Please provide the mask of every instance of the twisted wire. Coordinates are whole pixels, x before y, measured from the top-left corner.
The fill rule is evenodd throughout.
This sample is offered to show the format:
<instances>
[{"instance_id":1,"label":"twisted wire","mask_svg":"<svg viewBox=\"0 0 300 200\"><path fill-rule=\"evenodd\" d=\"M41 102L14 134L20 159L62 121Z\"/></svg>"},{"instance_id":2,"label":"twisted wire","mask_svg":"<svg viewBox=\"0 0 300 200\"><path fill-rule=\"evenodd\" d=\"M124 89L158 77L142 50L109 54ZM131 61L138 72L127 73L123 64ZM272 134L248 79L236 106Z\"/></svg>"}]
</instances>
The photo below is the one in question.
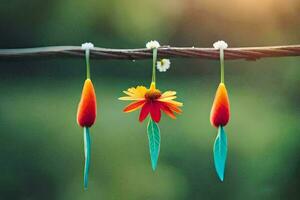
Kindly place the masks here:
<instances>
[{"instance_id":1,"label":"twisted wire","mask_svg":"<svg viewBox=\"0 0 300 200\"><path fill-rule=\"evenodd\" d=\"M228 48L224 50L224 55L226 60L235 60L239 59L252 60L256 60L261 58L274 57L300 56L300 45L288 45L286 46L276 46L254 47ZM0 60L20 58L33 57L85 57L85 50L82 50L80 46L50 46L48 47L27 48L21 49L0 49ZM177 47L163 46L158 49L158 57L163 58L175 58L173 57L188 58L215 59L219 59L219 50L212 48L184 47ZM96 47L90 50L90 57L94 59L114 59L133 60L148 59L152 58L152 50L144 48L134 49L113 49Z\"/></svg>"}]
</instances>

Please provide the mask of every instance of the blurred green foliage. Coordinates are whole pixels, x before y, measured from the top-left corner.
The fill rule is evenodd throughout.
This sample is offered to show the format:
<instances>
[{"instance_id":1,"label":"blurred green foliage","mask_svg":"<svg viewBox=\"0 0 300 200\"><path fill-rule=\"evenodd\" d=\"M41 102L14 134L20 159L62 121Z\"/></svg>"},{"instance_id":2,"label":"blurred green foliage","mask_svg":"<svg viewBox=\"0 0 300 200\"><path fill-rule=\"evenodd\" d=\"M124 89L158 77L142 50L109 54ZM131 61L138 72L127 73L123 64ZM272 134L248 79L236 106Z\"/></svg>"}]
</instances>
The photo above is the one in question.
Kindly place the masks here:
<instances>
[{"instance_id":1,"label":"blurred green foliage","mask_svg":"<svg viewBox=\"0 0 300 200\"><path fill-rule=\"evenodd\" d=\"M0 60L0 92L1 96L0 111L0 154L1 158L0 199L68 199L77 200L88 199L123 200L160 199L299 199L300 174L299 141L300 93L299 87L300 79L299 58L279 58L259 60L255 62L239 61L225 61L225 78L231 101L232 116L227 128L229 147L227 167L224 184L218 181L213 164L212 149L217 130L210 126L209 119L210 108L219 79L219 65L217 61L190 59L172 59L171 69L166 73L157 73L158 86L162 91L170 89L178 91L179 100L184 102L184 113L174 121L164 116L160 124L161 132L161 151L157 171L153 174L150 163L145 123L138 123L138 111L128 115L121 112L126 103L117 100L123 90L136 85L148 85L151 77L151 60L139 61L91 60L92 77L96 90L99 108L97 121L91 130L92 136L92 158L89 191L83 192L83 131L76 125L76 110L85 76L85 64L83 59L33 59ZM90 40L97 46L115 48L128 48L143 47L147 40L156 39L163 44L181 46L211 46L215 40L224 39L232 46L274 45L299 43L300 35L299 0L276 1L229 0L225 2L204 0L162 1L72 0L39 1L1 0L0 9L0 48L11 48L56 45L77 45Z\"/></svg>"}]
</instances>

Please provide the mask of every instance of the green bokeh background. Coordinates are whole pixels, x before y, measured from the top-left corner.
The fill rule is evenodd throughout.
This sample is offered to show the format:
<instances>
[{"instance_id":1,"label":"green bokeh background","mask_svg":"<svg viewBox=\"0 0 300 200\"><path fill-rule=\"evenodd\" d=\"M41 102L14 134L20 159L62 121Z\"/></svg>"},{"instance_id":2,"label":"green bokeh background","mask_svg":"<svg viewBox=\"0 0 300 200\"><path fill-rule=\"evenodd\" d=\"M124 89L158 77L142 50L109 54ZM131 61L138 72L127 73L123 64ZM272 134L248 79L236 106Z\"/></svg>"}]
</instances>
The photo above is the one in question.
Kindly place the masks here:
<instances>
[{"instance_id":1,"label":"green bokeh background","mask_svg":"<svg viewBox=\"0 0 300 200\"><path fill-rule=\"evenodd\" d=\"M217 132L209 123L209 113L219 79L219 61L192 59L171 59L172 64L168 73L157 73L158 87L163 91L171 89L178 91L178 100L184 102L184 113L175 121L163 116L161 123L161 150L157 172L152 172L149 158L146 123L138 123L138 112L123 114L122 110L126 103L117 100L124 89L138 85L149 85L151 77L151 60L139 61L91 60L92 77L98 98L98 119L92 129L92 158L89 189L83 192L83 131L76 125L76 111L85 75L85 60L78 58L52 58L0 60L0 172L0 199L22 199L26 200L45 199L63 199L148 200L220 199L299 199L300 175L299 139L300 95L300 61L298 57L265 59L256 61L225 61L225 77L231 103L231 120L227 127L229 147L226 174L224 183L219 182L214 170L212 152L213 143ZM228 0L224 2L213 0L151 1L123 0L54 0L50 1L32 0L0 0L0 48L16 48L55 45L79 45L89 40L97 46L113 48L142 48L148 40L155 39L165 45L210 47L215 40L224 39L231 47L297 44L300 39L300 20L299 16L300 2L296 0L278 1Z\"/></svg>"}]
</instances>

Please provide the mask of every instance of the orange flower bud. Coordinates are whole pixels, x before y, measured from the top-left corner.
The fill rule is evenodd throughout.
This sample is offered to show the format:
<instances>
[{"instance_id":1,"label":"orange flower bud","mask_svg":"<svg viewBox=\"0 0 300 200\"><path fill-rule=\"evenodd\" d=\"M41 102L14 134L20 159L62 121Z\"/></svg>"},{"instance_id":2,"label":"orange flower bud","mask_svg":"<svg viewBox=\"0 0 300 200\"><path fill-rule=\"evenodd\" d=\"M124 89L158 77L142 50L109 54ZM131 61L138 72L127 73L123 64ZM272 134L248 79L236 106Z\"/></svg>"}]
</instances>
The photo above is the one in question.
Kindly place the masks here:
<instances>
[{"instance_id":1,"label":"orange flower bud","mask_svg":"<svg viewBox=\"0 0 300 200\"><path fill-rule=\"evenodd\" d=\"M96 97L93 85L91 80L90 79L86 79L83 87L81 99L78 106L77 115L77 123L82 127L89 127L93 125L95 121L96 117L96 111L97 107L96 102Z\"/></svg>"},{"instance_id":2,"label":"orange flower bud","mask_svg":"<svg viewBox=\"0 0 300 200\"><path fill-rule=\"evenodd\" d=\"M211 111L210 117L210 121L213 126L217 127L221 126L225 126L228 122L230 117L230 109L229 100L226 88L224 83L220 83L217 90L213 104Z\"/></svg>"}]
</instances>

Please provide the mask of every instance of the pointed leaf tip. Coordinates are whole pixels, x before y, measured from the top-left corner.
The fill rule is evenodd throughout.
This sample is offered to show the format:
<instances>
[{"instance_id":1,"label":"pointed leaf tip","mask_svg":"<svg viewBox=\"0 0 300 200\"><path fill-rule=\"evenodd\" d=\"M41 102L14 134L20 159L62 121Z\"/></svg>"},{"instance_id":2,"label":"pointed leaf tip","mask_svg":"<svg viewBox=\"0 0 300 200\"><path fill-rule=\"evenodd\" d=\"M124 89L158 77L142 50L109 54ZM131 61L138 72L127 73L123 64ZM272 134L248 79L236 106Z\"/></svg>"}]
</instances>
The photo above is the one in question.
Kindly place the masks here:
<instances>
[{"instance_id":1,"label":"pointed leaf tip","mask_svg":"<svg viewBox=\"0 0 300 200\"><path fill-rule=\"evenodd\" d=\"M160 145L160 131L157 123L156 123L150 118L148 123L147 130L149 145L150 155L152 170L155 171L157 167L158 157L159 159Z\"/></svg>"},{"instance_id":2,"label":"pointed leaf tip","mask_svg":"<svg viewBox=\"0 0 300 200\"><path fill-rule=\"evenodd\" d=\"M223 126L219 126L218 133L218 134L215 140L213 152L214 152L214 160L215 168L219 178L222 182L224 181L224 177L226 161L227 153L227 137L224 129Z\"/></svg>"},{"instance_id":3,"label":"pointed leaf tip","mask_svg":"<svg viewBox=\"0 0 300 200\"><path fill-rule=\"evenodd\" d=\"M90 164L90 159L91 147L91 143L90 132L88 127L84 127L84 150L85 158L84 175L84 190L87 190L88 186L88 180Z\"/></svg>"}]
</instances>

